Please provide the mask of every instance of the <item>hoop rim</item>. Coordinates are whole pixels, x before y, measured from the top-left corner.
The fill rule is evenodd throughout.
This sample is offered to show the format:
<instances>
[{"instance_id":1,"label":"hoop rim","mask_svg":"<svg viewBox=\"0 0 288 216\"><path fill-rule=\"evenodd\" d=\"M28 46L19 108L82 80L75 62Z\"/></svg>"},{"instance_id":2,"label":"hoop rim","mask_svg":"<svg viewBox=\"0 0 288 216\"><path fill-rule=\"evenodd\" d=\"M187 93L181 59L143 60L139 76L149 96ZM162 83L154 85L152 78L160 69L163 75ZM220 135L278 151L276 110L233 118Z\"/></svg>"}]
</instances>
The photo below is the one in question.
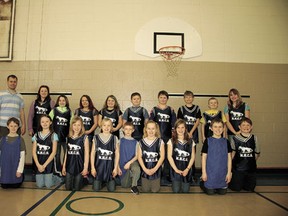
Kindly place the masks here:
<instances>
[{"instance_id":1,"label":"hoop rim","mask_svg":"<svg viewBox=\"0 0 288 216\"><path fill-rule=\"evenodd\" d=\"M161 47L159 50L159 54L161 55L165 53L173 53L181 55L185 53L185 48L180 46L164 46L166 47ZM163 49L167 49L168 48L178 48L182 51L167 51Z\"/></svg>"}]
</instances>

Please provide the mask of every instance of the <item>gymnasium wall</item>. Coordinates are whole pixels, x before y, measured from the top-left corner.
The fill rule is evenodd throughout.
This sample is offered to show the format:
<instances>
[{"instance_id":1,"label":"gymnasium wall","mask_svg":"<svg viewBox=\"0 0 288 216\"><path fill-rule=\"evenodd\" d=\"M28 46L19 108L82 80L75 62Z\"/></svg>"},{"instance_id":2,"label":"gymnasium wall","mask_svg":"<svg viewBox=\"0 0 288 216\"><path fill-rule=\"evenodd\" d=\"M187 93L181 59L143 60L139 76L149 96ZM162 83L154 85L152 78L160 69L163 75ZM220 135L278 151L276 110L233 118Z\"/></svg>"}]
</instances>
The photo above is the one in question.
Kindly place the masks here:
<instances>
[{"instance_id":1,"label":"gymnasium wall","mask_svg":"<svg viewBox=\"0 0 288 216\"><path fill-rule=\"evenodd\" d=\"M288 168L288 150L285 137L288 124L288 98L287 94L288 68L288 28L287 0L223 1L182 0L175 1L150 1L128 0L119 2L114 0L103 2L87 0L84 5L81 1L71 0L56 1L52 0L17 0L14 45L14 60L10 62L0 62L0 70L1 76L0 89L6 89L6 77L10 74L15 74L19 77L18 92L36 92L41 84L49 85L51 92L71 92L69 99L73 111L78 107L80 97L84 94L90 95L99 110L102 106L107 96L112 93L118 98L123 112L130 104L130 94L136 90L142 94L143 106L150 110L157 102L157 91L164 89L171 93L183 93L186 89L191 90L196 94L209 94L226 95L231 87L238 88L241 94L251 96L243 99L251 106L251 117L254 123L253 133L257 134L261 148L261 157L258 162L259 167L280 168ZM200 33L203 43L203 55L197 58L182 60L178 77L167 77L167 71L160 58L152 59L136 54L134 48L135 33L149 20L164 16L175 17L189 23ZM183 97L171 97L168 104L177 110L183 103ZM195 97L195 104L200 105L202 111L206 110L208 97ZM31 164L31 138L26 134L27 157L26 162ZM26 116L30 105L36 96L24 96ZM227 98L219 99L219 108L223 111ZM200 144L198 148L196 166L200 166Z\"/></svg>"}]
</instances>

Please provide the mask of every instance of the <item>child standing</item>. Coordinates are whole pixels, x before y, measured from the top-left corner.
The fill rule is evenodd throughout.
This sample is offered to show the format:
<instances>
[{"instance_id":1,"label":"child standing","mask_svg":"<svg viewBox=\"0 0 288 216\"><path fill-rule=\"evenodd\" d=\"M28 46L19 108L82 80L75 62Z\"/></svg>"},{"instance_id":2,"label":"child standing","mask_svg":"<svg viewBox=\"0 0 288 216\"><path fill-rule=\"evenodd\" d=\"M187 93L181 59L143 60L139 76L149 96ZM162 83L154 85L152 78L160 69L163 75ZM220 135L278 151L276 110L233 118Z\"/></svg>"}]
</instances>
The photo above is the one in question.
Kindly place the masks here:
<instances>
[{"instance_id":1,"label":"child standing","mask_svg":"<svg viewBox=\"0 0 288 216\"><path fill-rule=\"evenodd\" d=\"M159 192L160 188L161 168L163 162L165 157L165 152L164 143L160 137L160 131L159 127L157 123L151 120L150 120L145 124L144 131L144 135L142 140L140 141L138 149L138 160L140 165L142 169L142 176L141 180L142 184L142 192Z\"/></svg>"},{"instance_id":2,"label":"child standing","mask_svg":"<svg viewBox=\"0 0 288 216\"><path fill-rule=\"evenodd\" d=\"M36 100L32 102L29 110L28 119L28 124L29 136L32 136L39 131L39 120L42 114L49 114L52 109L54 108L55 104L55 103L52 99L51 100L49 87L46 85L41 85L38 90L37 96Z\"/></svg>"},{"instance_id":3,"label":"child standing","mask_svg":"<svg viewBox=\"0 0 288 216\"><path fill-rule=\"evenodd\" d=\"M25 160L25 154L26 148L24 140L21 136L18 135L17 131L20 125L20 121L16 118L13 117L8 119L7 123L7 127L9 131L8 135L1 138L0 143L0 182L2 188L16 188L20 187L23 181L23 175Z\"/></svg>"},{"instance_id":4,"label":"child standing","mask_svg":"<svg viewBox=\"0 0 288 216\"><path fill-rule=\"evenodd\" d=\"M57 134L53 132L52 123L50 116L46 115L42 115L40 118L40 131L35 134L32 138L33 145L32 150L32 155L38 170L37 169L36 176L36 183L37 187L41 188L45 186L45 187L49 188L55 184L60 183L61 179L57 176L52 175L55 169L54 158L56 154L58 138Z\"/></svg>"},{"instance_id":5,"label":"child standing","mask_svg":"<svg viewBox=\"0 0 288 216\"><path fill-rule=\"evenodd\" d=\"M111 134L113 127L112 122L109 118L104 118L101 122L101 127L102 133L95 135L93 139L91 154L91 173L94 178L93 185L93 191L100 191L102 187L102 183L106 182L108 191L111 192L115 191L116 186L115 185L115 180L114 180L117 175L119 160L119 145L118 138Z\"/></svg>"},{"instance_id":6,"label":"child standing","mask_svg":"<svg viewBox=\"0 0 288 216\"><path fill-rule=\"evenodd\" d=\"M161 139L164 141L165 145L164 144L165 153L167 153L167 145L166 145L168 141L172 136L172 132L174 125L176 121L176 115L173 108L167 105L168 99L169 99L169 95L167 91L163 90L158 93L158 105L152 108L149 119L152 120L158 124L160 129ZM164 162L163 172L163 176L164 176L170 181L169 173L170 167L167 157Z\"/></svg>"},{"instance_id":7,"label":"child standing","mask_svg":"<svg viewBox=\"0 0 288 216\"><path fill-rule=\"evenodd\" d=\"M193 139L196 145L198 144L199 143L199 139L198 128L201 117L201 111L198 105L194 105L193 103L194 99L194 95L192 91L185 91L184 94L184 99L185 105L180 107L178 110L177 114L177 118L185 120L189 137ZM195 168L195 163L193 163L192 172L193 177L193 181L197 181L195 176L196 166ZM196 150L196 146L195 147L195 152Z\"/></svg>"},{"instance_id":8,"label":"child standing","mask_svg":"<svg viewBox=\"0 0 288 216\"><path fill-rule=\"evenodd\" d=\"M85 129L83 123L82 118L75 116L72 120L67 143L67 149L64 160L62 171L63 176L66 176L65 182L65 186L66 190L80 190L83 186L83 176L86 176L88 174L89 154L89 142L88 137L85 133Z\"/></svg>"},{"instance_id":9,"label":"child standing","mask_svg":"<svg viewBox=\"0 0 288 216\"><path fill-rule=\"evenodd\" d=\"M98 110L95 108L90 96L86 95L84 95L80 98L79 109L78 107L75 111L75 116L77 116L81 117L84 125L85 130L85 134L88 136L89 140L89 149L91 149L92 141L94 134L96 127L97 129L98 123Z\"/></svg>"},{"instance_id":10,"label":"child standing","mask_svg":"<svg viewBox=\"0 0 288 216\"><path fill-rule=\"evenodd\" d=\"M61 160L61 147L63 148L64 154L65 156L67 138L69 131L70 122L73 117L73 114L70 109L69 104L68 98L64 95L60 95L57 99L56 103L55 108L53 108L49 114L49 115L53 121L53 128L55 132L58 136L59 141L57 146L56 159L57 175L61 176L62 165Z\"/></svg>"},{"instance_id":11,"label":"child standing","mask_svg":"<svg viewBox=\"0 0 288 216\"><path fill-rule=\"evenodd\" d=\"M232 152L230 144L227 139L222 137L222 134L224 130L224 124L222 120L218 119L214 119L211 123L211 129L213 132L213 136L205 139L202 149L202 181L200 182L200 186L203 191L209 195L215 194L215 192L222 195L226 194L227 190L227 186L231 179L231 171L232 165L231 152Z\"/></svg>"},{"instance_id":12,"label":"child standing","mask_svg":"<svg viewBox=\"0 0 288 216\"><path fill-rule=\"evenodd\" d=\"M170 174L172 182L172 189L174 193L180 193L178 192L188 193L190 189L190 184L192 181L192 166L195 160L195 145L194 141L190 138L187 131L187 127L185 121L181 119L178 119L175 124L175 131L172 135L172 139L169 140L167 144L168 148L167 156L171 167Z\"/></svg>"},{"instance_id":13,"label":"child standing","mask_svg":"<svg viewBox=\"0 0 288 216\"><path fill-rule=\"evenodd\" d=\"M209 110L205 111L203 114L203 116L200 121L201 125L202 142L204 142L205 139L212 136L213 134L212 130L210 128L212 119L222 119L223 122L226 123L226 118L224 114L220 111L218 109L218 100L215 98L213 97L208 100L208 106ZM224 137L226 137L226 124L224 127Z\"/></svg>"},{"instance_id":14,"label":"child standing","mask_svg":"<svg viewBox=\"0 0 288 216\"><path fill-rule=\"evenodd\" d=\"M141 173L139 164L137 160L137 142L138 144L137 140L132 137L132 133L134 132L134 127L132 123L133 122L126 122L123 127L124 136L120 140L119 146L120 150L120 156L118 174L120 176L121 182L121 186L125 188L130 187L131 187L131 192L137 195L139 194L139 191L137 187L137 183L140 177L140 173Z\"/></svg>"},{"instance_id":15,"label":"child standing","mask_svg":"<svg viewBox=\"0 0 288 216\"><path fill-rule=\"evenodd\" d=\"M233 172L231 183L230 181L229 188L232 190L239 191L242 189L249 191L254 191L256 184L256 171L257 167L256 162L260 155L260 150L259 145L257 141L257 137L251 134L252 126L252 122L249 118L243 117L239 124L240 134L235 135L232 140L231 145L233 150L232 155L232 174Z\"/></svg>"},{"instance_id":16,"label":"child standing","mask_svg":"<svg viewBox=\"0 0 288 216\"><path fill-rule=\"evenodd\" d=\"M119 131L122 126L123 122L122 116L122 112L120 109L119 103L114 95L109 95L106 100L102 109L100 110L99 115L98 123L100 127L102 124L102 120L105 118L107 118L111 120L113 125L111 133L114 134L118 139L120 135Z\"/></svg>"},{"instance_id":17,"label":"child standing","mask_svg":"<svg viewBox=\"0 0 288 216\"><path fill-rule=\"evenodd\" d=\"M143 131L145 123L149 120L149 115L146 109L145 108L140 106L141 102L141 97L140 93L136 92L135 92L131 94L131 98L132 106L126 109L123 115L123 125L127 122L132 122L134 126L134 131L132 135L133 138L139 141L140 140L143 138Z\"/></svg>"},{"instance_id":18,"label":"child standing","mask_svg":"<svg viewBox=\"0 0 288 216\"><path fill-rule=\"evenodd\" d=\"M239 124L243 116L244 117L250 118L250 108L247 103L243 102L240 94L238 90L233 88L232 90L231 88L228 94L229 99L226 106L224 108L224 113L227 120L226 125L227 123L228 133L228 138L231 143L231 141L233 136L240 133L239 130Z\"/></svg>"}]
</instances>

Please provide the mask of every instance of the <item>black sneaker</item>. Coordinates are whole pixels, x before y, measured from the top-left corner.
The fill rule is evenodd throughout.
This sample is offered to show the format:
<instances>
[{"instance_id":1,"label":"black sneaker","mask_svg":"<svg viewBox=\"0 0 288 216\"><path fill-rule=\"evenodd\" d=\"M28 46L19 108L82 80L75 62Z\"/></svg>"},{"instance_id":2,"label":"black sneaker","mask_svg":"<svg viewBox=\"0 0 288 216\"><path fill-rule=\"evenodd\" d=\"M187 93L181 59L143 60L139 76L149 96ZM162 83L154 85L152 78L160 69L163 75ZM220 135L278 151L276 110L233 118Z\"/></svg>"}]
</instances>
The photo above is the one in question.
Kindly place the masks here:
<instances>
[{"instance_id":1,"label":"black sneaker","mask_svg":"<svg viewBox=\"0 0 288 216\"><path fill-rule=\"evenodd\" d=\"M131 187L131 192L134 194L139 195L139 191L137 187L138 186L135 186Z\"/></svg>"}]
</instances>

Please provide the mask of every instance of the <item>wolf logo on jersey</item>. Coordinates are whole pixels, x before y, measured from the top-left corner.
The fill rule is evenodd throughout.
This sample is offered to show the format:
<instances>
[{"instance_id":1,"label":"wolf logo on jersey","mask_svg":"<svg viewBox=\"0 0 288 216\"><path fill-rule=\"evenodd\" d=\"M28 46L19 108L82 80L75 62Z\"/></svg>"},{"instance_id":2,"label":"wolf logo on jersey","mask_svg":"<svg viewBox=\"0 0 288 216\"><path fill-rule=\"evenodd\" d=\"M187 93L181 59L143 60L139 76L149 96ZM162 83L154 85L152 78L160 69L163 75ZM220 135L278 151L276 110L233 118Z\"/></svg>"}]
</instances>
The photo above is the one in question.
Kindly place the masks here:
<instances>
[{"instance_id":1,"label":"wolf logo on jersey","mask_svg":"<svg viewBox=\"0 0 288 216\"><path fill-rule=\"evenodd\" d=\"M129 116L129 117L132 121L133 125L141 125L141 118L132 116Z\"/></svg>"},{"instance_id":2,"label":"wolf logo on jersey","mask_svg":"<svg viewBox=\"0 0 288 216\"><path fill-rule=\"evenodd\" d=\"M99 152L99 159L106 160L112 160L113 158L112 159L113 152L105 149L103 149L99 147L98 147L97 151Z\"/></svg>"},{"instance_id":3,"label":"wolf logo on jersey","mask_svg":"<svg viewBox=\"0 0 288 216\"><path fill-rule=\"evenodd\" d=\"M159 122L169 122L170 118L170 116L166 114L161 113L157 113L157 114L159 117Z\"/></svg>"},{"instance_id":4,"label":"wolf logo on jersey","mask_svg":"<svg viewBox=\"0 0 288 216\"><path fill-rule=\"evenodd\" d=\"M43 107L36 106L35 109L36 107L36 114L46 114L48 110L49 109L47 109Z\"/></svg>"},{"instance_id":5,"label":"wolf logo on jersey","mask_svg":"<svg viewBox=\"0 0 288 216\"><path fill-rule=\"evenodd\" d=\"M177 152L176 160L181 161L188 161L188 157L190 156L190 153L177 148L175 148L174 151Z\"/></svg>"},{"instance_id":6,"label":"wolf logo on jersey","mask_svg":"<svg viewBox=\"0 0 288 216\"><path fill-rule=\"evenodd\" d=\"M233 120L241 120L243 116L243 113L240 112L230 111L232 119Z\"/></svg>"},{"instance_id":7,"label":"wolf logo on jersey","mask_svg":"<svg viewBox=\"0 0 288 216\"><path fill-rule=\"evenodd\" d=\"M72 155L79 155L80 153L81 146L73 144L68 143L68 149L67 154Z\"/></svg>"},{"instance_id":8,"label":"wolf logo on jersey","mask_svg":"<svg viewBox=\"0 0 288 216\"><path fill-rule=\"evenodd\" d=\"M194 125L197 119L197 118L191 116L185 115L184 114L184 118L187 125Z\"/></svg>"},{"instance_id":9,"label":"wolf logo on jersey","mask_svg":"<svg viewBox=\"0 0 288 216\"><path fill-rule=\"evenodd\" d=\"M56 118L58 121L57 120L57 125L60 125L67 126L67 124L68 120L66 118L62 117L56 116Z\"/></svg>"},{"instance_id":10,"label":"wolf logo on jersey","mask_svg":"<svg viewBox=\"0 0 288 216\"><path fill-rule=\"evenodd\" d=\"M238 148L241 152L240 153L240 157L253 157L252 153L253 151L254 150L248 147L239 146L239 148Z\"/></svg>"},{"instance_id":11,"label":"wolf logo on jersey","mask_svg":"<svg viewBox=\"0 0 288 216\"><path fill-rule=\"evenodd\" d=\"M145 157L145 162L156 162L158 161L158 157L157 159L158 153L156 152L151 152L143 151L143 153Z\"/></svg>"},{"instance_id":12,"label":"wolf logo on jersey","mask_svg":"<svg viewBox=\"0 0 288 216\"><path fill-rule=\"evenodd\" d=\"M91 123L91 118L90 117L86 117L81 115L80 116L82 120L84 125L90 125Z\"/></svg>"},{"instance_id":13,"label":"wolf logo on jersey","mask_svg":"<svg viewBox=\"0 0 288 216\"><path fill-rule=\"evenodd\" d=\"M49 155L49 151L48 151L50 148L50 146L42 145L38 143L37 144L38 147L37 154L42 155Z\"/></svg>"}]
</instances>

